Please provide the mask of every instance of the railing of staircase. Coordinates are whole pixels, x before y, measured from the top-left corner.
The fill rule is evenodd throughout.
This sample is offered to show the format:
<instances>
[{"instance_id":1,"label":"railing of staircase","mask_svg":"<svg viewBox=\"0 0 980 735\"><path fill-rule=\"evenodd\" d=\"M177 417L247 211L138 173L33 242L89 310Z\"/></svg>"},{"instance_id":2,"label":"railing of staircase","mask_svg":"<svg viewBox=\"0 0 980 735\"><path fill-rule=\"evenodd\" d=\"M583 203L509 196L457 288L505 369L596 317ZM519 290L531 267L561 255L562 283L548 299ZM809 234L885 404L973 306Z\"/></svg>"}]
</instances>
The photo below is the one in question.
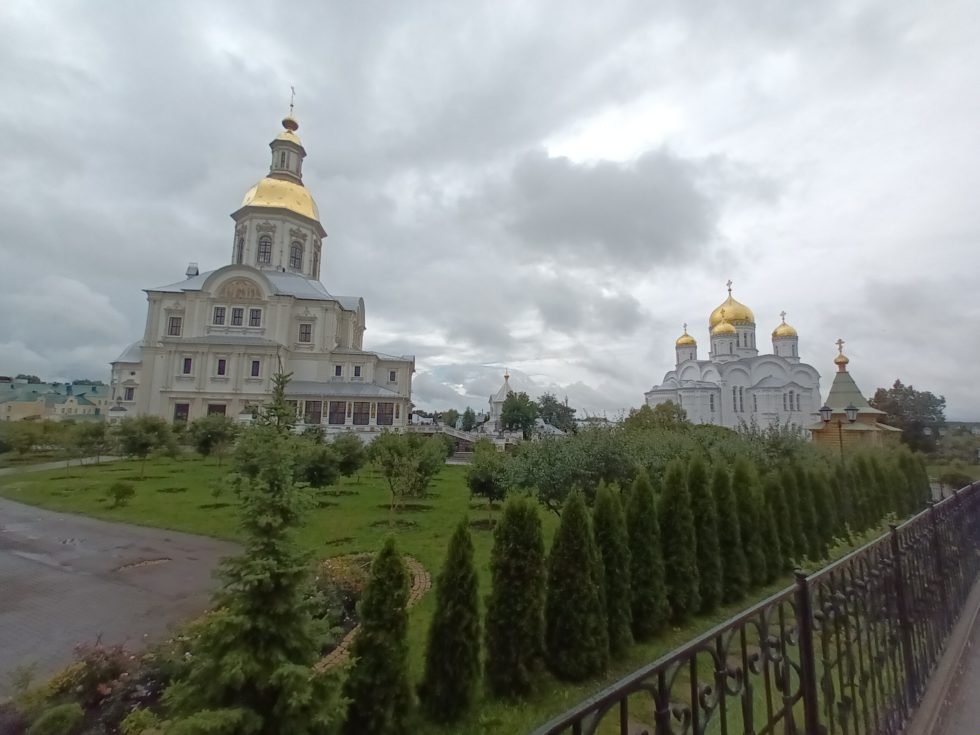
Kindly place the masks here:
<instances>
[{"instance_id":1,"label":"railing of staircase","mask_svg":"<svg viewBox=\"0 0 980 735\"><path fill-rule=\"evenodd\" d=\"M797 573L795 584L752 607L625 678L536 730L532 735L702 735L713 732L722 735L891 735L901 732L921 698L949 634L980 571L980 481L927 508L879 538L814 574Z\"/></svg>"}]
</instances>

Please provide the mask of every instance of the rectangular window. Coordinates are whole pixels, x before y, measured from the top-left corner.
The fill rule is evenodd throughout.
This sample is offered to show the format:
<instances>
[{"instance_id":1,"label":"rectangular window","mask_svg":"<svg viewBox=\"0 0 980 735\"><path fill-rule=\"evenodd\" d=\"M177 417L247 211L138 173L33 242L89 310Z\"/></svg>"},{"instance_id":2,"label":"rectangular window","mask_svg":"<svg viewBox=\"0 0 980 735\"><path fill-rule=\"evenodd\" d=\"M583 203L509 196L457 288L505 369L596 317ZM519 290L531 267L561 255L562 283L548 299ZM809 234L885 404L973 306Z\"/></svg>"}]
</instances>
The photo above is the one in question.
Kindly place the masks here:
<instances>
[{"instance_id":1,"label":"rectangular window","mask_svg":"<svg viewBox=\"0 0 980 735\"><path fill-rule=\"evenodd\" d=\"M261 326L261 309L253 308L249 310L249 327L257 327Z\"/></svg>"},{"instance_id":2,"label":"rectangular window","mask_svg":"<svg viewBox=\"0 0 980 735\"><path fill-rule=\"evenodd\" d=\"M232 308L231 323L232 326L242 326L243 324L244 308Z\"/></svg>"},{"instance_id":3,"label":"rectangular window","mask_svg":"<svg viewBox=\"0 0 980 735\"><path fill-rule=\"evenodd\" d=\"M322 401L304 401L304 414L303 421L307 424L320 424L322 421Z\"/></svg>"},{"instance_id":4,"label":"rectangular window","mask_svg":"<svg viewBox=\"0 0 980 735\"><path fill-rule=\"evenodd\" d=\"M709 394L709 408L710 412L714 413L715 411L715 398L713 394Z\"/></svg>"},{"instance_id":5,"label":"rectangular window","mask_svg":"<svg viewBox=\"0 0 980 735\"><path fill-rule=\"evenodd\" d=\"M784 412L787 411L787 397L785 393L784 392L782 396L783 402L783 408Z\"/></svg>"},{"instance_id":6,"label":"rectangular window","mask_svg":"<svg viewBox=\"0 0 980 735\"><path fill-rule=\"evenodd\" d=\"M353 369L353 376L356 377L361 377L361 366L359 365L355 365Z\"/></svg>"},{"instance_id":7,"label":"rectangular window","mask_svg":"<svg viewBox=\"0 0 980 735\"><path fill-rule=\"evenodd\" d=\"M393 424L394 410L394 403L388 402L379 402L377 405L377 418L376 423L379 425L385 425L389 426Z\"/></svg>"},{"instance_id":8,"label":"rectangular window","mask_svg":"<svg viewBox=\"0 0 980 735\"><path fill-rule=\"evenodd\" d=\"M170 316L168 322L168 336L180 336L182 329L182 317Z\"/></svg>"},{"instance_id":9,"label":"rectangular window","mask_svg":"<svg viewBox=\"0 0 980 735\"><path fill-rule=\"evenodd\" d=\"M226 307L215 307L213 313L213 325L224 325L225 321Z\"/></svg>"},{"instance_id":10,"label":"rectangular window","mask_svg":"<svg viewBox=\"0 0 980 735\"><path fill-rule=\"evenodd\" d=\"M189 404L185 403L178 403L174 405L174 410L173 421L176 423L187 423L189 416Z\"/></svg>"},{"instance_id":11,"label":"rectangular window","mask_svg":"<svg viewBox=\"0 0 980 735\"><path fill-rule=\"evenodd\" d=\"M260 377L261 365L260 360L252 360L250 368L250 377Z\"/></svg>"},{"instance_id":12,"label":"rectangular window","mask_svg":"<svg viewBox=\"0 0 980 735\"><path fill-rule=\"evenodd\" d=\"M737 393L737 387L732 387L733 412L738 412Z\"/></svg>"},{"instance_id":13,"label":"rectangular window","mask_svg":"<svg viewBox=\"0 0 980 735\"><path fill-rule=\"evenodd\" d=\"M757 396L753 394L753 410L754 412L758 412L758 403Z\"/></svg>"},{"instance_id":14,"label":"rectangular window","mask_svg":"<svg viewBox=\"0 0 980 735\"><path fill-rule=\"evenodd\" d=\"M388 375L388 381L391 382L396 382L397 380L397 371L395 370L389 370Z\"/></svg>"},{"instance_id":15,"label":"rectangular window","mask_svg":"<svg viewBox=\"0 0 980 735\"><path fill-rule=\"evenodd\" d=\"M126 387L124 391L124 400L129 401L134 400L135 388L133 387Z\"/></svg>"},{"instance_id":16,"label":"rectangular window","mask_svg":"<svg viewBox=\"0 0 980 735\"><path fill-rule=\"evenodd\" d=\"M299 325L299 336L298 341L302 343L308 343L312 342L312 324L308 323L303 323Z\"/></svg>"},{"instance_id":17,"label":"rectangular window","mask_svg":"<svg viewBox=\"0 0 980 735\"><path fill-rule=\"evenodd\" d=\"M182 372L185 376L191 374L192 370L192 358L188 357L183 358Z\"/></svg>"},{"instance_id":18,"label":"rectangular window","mask_svg":"<svg viewBox=\"0 0 980 735\"><path fill-rule=\"evenodd\" d=\"M400 404L396 404L395 407L395 419L399 419L400 417Z\"/></svg>"},{"instance_id":19,"label":"rectangular window","mask_svg":"<svg viewBox=\"0 0 980 735\"><path fill-rule=\"evenodd\" d=\"M207 409L207 415L222 415L222 416L226 414L226 406L223 404L208 404Z\"/></svg>"},{"instance_id":20,"label":"rectangular window","mask_svg":"<svg viewBox=\"0 0 980 735\"><path fill-rule=\"evenodd\" d=\"M337 377L342 377L342 365L335 365L334 372L334 376Z\"/></svg>"},{"instance_id":21,"label":"rectangular window","mask_svg":"<svg viewBox=\"0 0 980 735\"><path fill-rule=\"evenodd\" d=\"M225 359L218 359L217 362L216 374L219 376L225 376L226 372L227 364Z\"/></svg>"},{"instance_id":22,"label":"rectangular window","mask_svg":"<svg viewBox=\"0 0 980 735\"><path fill-rule=\"evenodd\" d=\"M346 401L330 401L328 409L328 423L332 425L342 425L345 423L346 413Z\"/></svg>"},{"instance_id":23,"label":"rectangular window","mask_svg":"<svg viewBox=\"0 0 980 735\"><path fill-rule=\"evenodd\" d=\"M353 407L353 419L352 423L355 425L368 425L370 413L370 402L354 402Z\"/></svg>"}]
</instances>

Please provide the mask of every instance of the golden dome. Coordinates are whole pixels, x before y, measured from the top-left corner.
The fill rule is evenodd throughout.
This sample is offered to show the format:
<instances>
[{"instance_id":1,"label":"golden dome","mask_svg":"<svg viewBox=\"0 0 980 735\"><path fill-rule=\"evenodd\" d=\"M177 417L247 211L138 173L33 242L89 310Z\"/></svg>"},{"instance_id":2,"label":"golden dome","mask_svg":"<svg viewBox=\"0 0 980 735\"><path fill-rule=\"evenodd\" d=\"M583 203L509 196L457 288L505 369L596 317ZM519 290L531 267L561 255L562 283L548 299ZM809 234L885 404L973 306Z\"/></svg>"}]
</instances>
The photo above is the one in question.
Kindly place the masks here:
<instances>
[{"instance_id":1,"label":"golden dome","mask_svg":"<svg viewBox=\"0 0 980 735\"><path fill-rule=\"evenodd\" d=\"M843 349L844 341L839 338L836 343L838 347L839 353L834 359L834 362L838 367L839 372L846 372L846 366L849 362L849 358L843 354Z\"/></svg>"},{"instance_id":2,"label":"golden dome","mask_svg":"<svg viewBox=\"0 0 980 735\"><path fill-rule=\"evenodd\" d=\"M781 313L782 322L773 330L772 335L773 338L793 338L798 337L797 331L790 325L785 322L785 312Z\"/></svg>"},{"instance_id":3,"label":"golden dome","mask_svg":"<svg viewBox=\"0 0 980 735\"><path fill-rule=\"evenodd\" d=\"M720 312L720 320L714 325L710 331L711 336L736 335L738 330L729 322L726 309L722 308Z\"/></svg>"},{"instance_id":4,"label":"golden dome","mask_svg":"<svg viewBox=\"0 0 980 735\"><path fill-rule=\"evenodd\" d=\"M687 326L685 323L684 328L684 332L676 341L676 346L679 347L696 346L697 343L694 337L688 334L687 330Z\"/></svg>"},{"instance_id":5,"label":"golden dome","mask_svg":"<svg viewBox=\"0 0 980 735\"><path fill-rule=\"evenodd\" d=\"M728 287L729 295L725 302L712 311L709 317L709 329L714 329L722 320L722 314L724 314L728 322L735 324L755 324L754 313L746 306L735 300L731 294L731 281L728 281Z\"/></svg>"},{"instance_id":6,"label":"golden dome","mask_svg":"<svg viewBox=\"0 0 980 735\"><path fill-rule=\"evenodd\" d=\"M315 202L309 192L302 184L287 180L270 177L266 177L248 191L244 197L241 206L253 206L286 209L313 220L319 221L319 213Z\"/></svg>"}]
</instances>

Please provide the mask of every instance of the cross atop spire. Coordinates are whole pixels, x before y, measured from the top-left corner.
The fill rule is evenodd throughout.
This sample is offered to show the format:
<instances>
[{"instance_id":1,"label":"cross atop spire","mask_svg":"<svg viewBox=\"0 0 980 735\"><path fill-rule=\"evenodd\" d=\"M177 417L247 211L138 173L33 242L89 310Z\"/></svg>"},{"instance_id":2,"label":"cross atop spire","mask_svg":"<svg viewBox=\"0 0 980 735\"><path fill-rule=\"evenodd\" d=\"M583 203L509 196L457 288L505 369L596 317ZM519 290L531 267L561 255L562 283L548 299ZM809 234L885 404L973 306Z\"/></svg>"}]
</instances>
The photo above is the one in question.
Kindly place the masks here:
<instances>
[{"instance_id":1,"label":"cross atop spire","mask_svg":"<svg viewBox=\"0 0 980 735\"><path fill-rule=\"evenodd\" d=\"M785 323L785 319L787 312L784 310L780 312L781 319L783 323Z\"/></svg>"},{"instance_id":2,"label":"cross atop spire","mask_svg":"<svg viewBox=\"0 0 980 735\"><path fill-rule=\"evenodd\" d=\"M727 289L730 297L730 295L731 295L733 283L731 279L729 279L726 283Z\"/></svg>"},{"instance_id":3,"label":"cross atop spire","mask_svg":"<svg viewBox=\"0 0 980 735\"><path fill-rule=\"evenodd\" d=\"M683 325L684 334L687 334L687 329L688 325L689 324L685 323Z\"/></svg>"},{"instance_id":4,"label":"cross atop spire","mask_svg":"<svg viewBox=\"0 0 980 735\"><path fill-rule=\"evenodd\" d=\"M295 95L295 86L290 86L291 94L290 98L289 111L289 116L292 117L293 115Z\"/></svg>"},{"instance_id":5,"label":"cross atop spire","mask_svg":"<svg viewBox=\"0 0 980 735\"><path fill-rule=\"evenodd\" d=\"M843 355L843 345L846 343L840 338L834 343L838 346L839 354Z\"/></svg>"}]
</instances>

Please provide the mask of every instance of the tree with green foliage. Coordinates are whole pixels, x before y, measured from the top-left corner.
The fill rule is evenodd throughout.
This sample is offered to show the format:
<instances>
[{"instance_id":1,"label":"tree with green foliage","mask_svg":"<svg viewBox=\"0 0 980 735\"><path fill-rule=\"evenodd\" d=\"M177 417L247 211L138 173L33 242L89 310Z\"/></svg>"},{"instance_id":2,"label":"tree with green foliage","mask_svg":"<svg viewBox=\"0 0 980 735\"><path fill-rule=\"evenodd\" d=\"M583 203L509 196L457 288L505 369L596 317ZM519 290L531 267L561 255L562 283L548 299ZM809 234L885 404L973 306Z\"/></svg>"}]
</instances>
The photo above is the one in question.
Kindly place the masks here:
<instances>
[{"instance_id":1,"label":"tree with green foliage","mask_svg":"<svg viewBox=\"0 0 980 735\"><path fill-rule=\"evenodd\" d=\"M829 547L832 541L839 536L838 529L838 523L831 484L824 472L811 468L807 473L814 505L818 540L820 545L821 559L826 559L829 554Z\"/></svg>"},{"instance_id":2,"label":"tree with green foliage","mask_svg":"<svg viewBox=\"0 0 980 735\"><path fill-rule=\"evenodd\" d=\"M388 537L372 564L371 576L359 605L360 625L350 650L353 662L344 684L343 693L348 703L343 735L400 735L408 731L407 721L412 708L412 698L408 672L407 609L409 590L409 575L396 548L393 537Z\"/></svg>"},{"instance_id":3,"label":"tree with green foliage","mask_svg":"<svg viewBox=\"0 0 980 735\"><path fill-rule=\"evenodd\" d=\"M388 485L391 499L390 507L393 511L401 500L407 497L417 498L424 497L432 480L445 465L446 454L444 441L437 436L425 438L412 434L383 431L370 445L369 456L380 470Z\"/></svg>"},{"instance_id":4,"label":"tree with green foliage","mask_svg":"<svg viewBox=\"0 0 980 735\"><path fill-rule=\"evenodd\" d=\"M885 412L887 416L885 422L902 430L901 440L914 451L931 452L935 451L939 431L945 424L945 398L926 391L918 391L911 385L905 385L897 378L891 388L878 388L869 403L873 407Z\"/></svg>"},{"instance_id":5,"label":"tree with green foliage","mask_svg":"<svg viewBox=\"0 0 980 735\"><path fill-rule=\"evenodd\" d=\"M792 565L787 544L792 542L789 533L789 512L785 500L779 474L774 471L768 474L763 484L761 496L764 514L763 543L767 560L767 582L773 582L780 574L792 571Z\"/></svg>"},{"instance_id":6,"label":"tree with green foliage","mask_svg":"<svg viewBox=\"0 0 980 735\"><path fill-rule=\"evenodd\" d=\"M342 476L349 477L359 472L367 460L367 452L363 442L354 432L345 432L333 438L330 445L336 453L338 458L338 468Z\"/></svg>"},{"instance_id":7,"label":"tree with green foliage","mask_svg":"<svg viewBox=\"0 0 980 735\"><path fill-rule=\"evenodd\" d=\"M631 564L625 514L618 489L603 483L597 491L593 512L593 530L597 549L602 566L606 617L610 652L615 655L624 652L633 642L631 627L632 623L630 569Z\"/></svg>"},{"instance_id":8,"label":"tree with green foliage","mask_svg":"<svg viewBox=\"0 0 980 735\"><path fill-rule=\"evenodd\" d=\"M473 704L480 675L480 632L478 583L474 561L474 550L467 519L463 518L451 537L444 566L437 580L435 589L436 605L429 632L424 675L418 691L423 711L432 719L439 722L457 721Z\"/></svg>"},{"instance_id":9,"label":"tree with green foliage","mask_svg":"<svg viewBox=\"0 0 980 735\"><path fill-rule=\"evenodd\" d=\"M545 559L542 527L536 504L530 498L514 496L506 501L499 522L494 531L494 542L490 559L491 592L487 600L485 642L486 657L485 668L488 687L493 694L506 697L523 696L530 692L532 675L539 666L543 655L544 629Z\"/></svg>"},{"instance_id":10,"label":"tree with green foliage","mask_svg":"<svg viewBox=\"0 0 980 735\"><path fill-rule=\"evenodd\" d=\"M666 585L671 618L675 622L683 622L700 609L699 581L694 520L684 464L681 459L675 458L667 466L659 510Z\"/></svg>"},{"instance_id":11,"label":"tree with green foliage","mask_svg":"<svg viewBox=\"0 0 980 735\"><path fill-rule=\"evenodd\" d=\"M537 401L538 411L538 416L547 423L567 433L572 433L576 430L575 417L576 409L570 407L566 398L564 403L560 402L553 393L546 393L540 395Z\"/></svg>"},{"instance_id":12,"label":"tree with green foliage","mask_svg":"<svg viewBox=\"0 0 980 735\"><path fill-rule=\"evenodd\" d=\"M500 419L503 429L513 431L521 431L525 439L529 439L532 434L538 414L538 406L528 396L525 392L512 392L507 395L502 407Z\"/></svg>"},{"instance_id":13,"label":"tree with green foliage","mask_svg":"<svg viewBox=\"0 0 980 735\"><path fill-rule=\"evenodd\" d=\"M42 433L40 426L36 422L30 421L21 421L11 424L6 428L8 433L8 440L15 452L22 458L34 450L41 441Z\"/></svg>"},{"instance_id":14,"label":"tree with green foliage","mask_svg":"<svg viewBox=\"0 0 980 735\"><path fill-rule=\"evenodd\" d=\"M733 472L732 483L744 551L748 567L750 585L756 587L765 583L769 575L761 528L761 501L758 486L758 478L752 464L746 458L741 458L736 461Z\"/></svg>"},{"instance_id":15,"label":"tree with green foliage","mask_svg":"<svg viewBox=\"0 0 980 735\"><path fill-rule=\"evenodd\" d=\"M187 429L187 436L191 444L199 454L205 457L210 456L216 456L220 467L222 457L233 442L238 433L238 426L229 416L214 414L197 419L190 424Z\"/></svg>"},{"instance_id":16,"label":"tree with green foliage","mask_svg":"<svg viewBox=\"0 0 980 735\"><path fill-rule=\"evenodd\" d=\"M623 422L623 430L632 431L674 430L690 428L691 424L687 419L687 413L681 406L671 401L667 401L654 407L645 404L639 409L631 409L629 414Z\"/></svg>"},{"instance_id":17,"label":"tree with green foliage","mask_svg":"<svg viewBox=\"0 0 980 735\"><path fill-rule=\"evenodd\" d=\"M688 488L694 520L698 577L698 588L700 599L700 612L709 613L716 609L721 601L723 592L721 550L719 544L718 511L710 484L707 464L701 454L695 454L689 464L687 474Z\"/></svg>"},{"instance_id":18,"label":"tree with green foliage","mask_svg":"<svg viewBox=\"0 0 980 735\"><path fill-rule=\"evenodd\" d=\"M111 484L107 492L107 498L112 501L112 508L122 507L128 504L131 499L135 496L135 488L133 484L125 481L118 481Z\"/></svg>"},{"instance_id":19,"label":"tree with green foliage","mask_svg":"<svg viewBox=\"0 0 980 735\"><path fill-rule=\"evenodd\" d=\"M747 590L749 578L748 566L743 547L738 510L729 473L724 464L716 463L713 469L711 479L711 490L718 512L718 538L722 562L722 600L726 603L735 602L743 598Z\"/></svg>"},{"instance_id":20,"label":"tree with green foliage","mask_svg":"<svg viewBox=\"0 0 980 735\"><path fill-rule=\"evenodd\" d=\"M304 438L296 440L299 446L297 453L297 478L311 487L319 489L333 485L338 481L341 475L340 468L340 458L333 445L308 440Z\"/></svg>"},{"instance_id":21,"label":"tree with green foliage","mask_svg":"<svg viewBox=\"0 0 980 735\"><path fill-rule=\"evenodd\" d=\"M215 596L211 613L195 635L192 645L194 655L179 670L165 697L173 733L184 735L238 735L245 732L273 735L318 735L334 727L339 713L337 687L333 677L314 668L326 642L323 632L314 623L312 605L312 578L307 556L299 551L295 536L309 502L307 492L294 485L290 438L272 424L252 426L244 432L243 441L253 455L247 468L235 464L241 506L242 554L221 564L222 586Z\"/></svg>"},{"instance_id":22,"label":"tree with green foliage","mask_svg":"<svg viewBox=\"0 0 980 735\"><path fill-rule=\"evenodd\" d=\"M811 484L810 477L803 466L796 463L793 468L797 491L797 505L799 510L801 525L805 541L805 557L811 562L816 562L823 558L820 534L818 526L815 505L814 490Z\"/></svg>"},{"instance_id":23,"label":"tree with green foliage","mask_svg":"<svg viewBox=\"0 0 980 735\"><path fill-rule=\"evenodd\" d=\"M545 656L549 669L559 679L577 682L605 670L609 656L609 643L603 591L602 571L583 495L576 489L569 495L562 512L559 526L554 536L548 560L548 577L545 614Z\"/></svg>"},{"instance_id":24,"label":"tree with green foliage","mask_svg":"<svg viewBox=\"0 0 980 735\"><path fill-rule=\"evenodd\" d=\"M496 446L489 439L481 439L474 444L474 453L472 461L466 471L466 481L472 495L486 498L488 511L492 511L493 504L501 502L506 494L508 481L506 459L505 455L497 450Z\"/></svg>"},{"instance_id":25,"label":"tree with green foliage","mask_svg":"<svg viewBox=\"0 0 980 735\"><path fill-rule=\"evenodd\" d=\"M780 537L785 544L786 556L795 564L801 561L806 555L807 543L801 518L798 489L794 472L791 466L784 466L780 471L780 481L782 488L782 494L786 502L788 522L786 535Z\"/></svg>"},{"instance_id":26,"label":"tree with green foliage","mask_svg":"<svg viewBox=\"0 0 980 735\"><path fill-rule=\"evenodd\" d=\"M776 521L775 511L769 502L770 489L768 485L772 480L771 474L765 482L757 487L756 502L760 526L759 532L761 545L766 561L764 583L769 584L777 579L782 569L784 563Z\"/></svg>"},{"instance_id":27,"label":"tree with green foliage","mask_svg":"<svg viewBox=\"0 0 980 735\"><path fill-rule=\"evenodd\" d=\"M453 408L452 408L445 411L440 414L440 421L445 425L451 427L455 427L460 416L459 411Z\"/></svg>"},{"instance_id":28,"label":"tree with green foliage","mask_svg":"<svg viewBox=\"0 0 980 735\"><path fill-rule=\"evenodd\" d=\"M127 456L140 459L140 478L144 475L146 458L155 451L174 451L174 438L165 419L154 416L148 415L135 418L128 418L121 421L115 426L115 436L122 453Z\"/></svg>"},{"instance_id":29,"label":"tree with green foliage","mask_svg":"<svg viewBox=\"0 0 980 735\"><path fill-rule=\"evenodd\" d=\"M472 408L467 406L462 415L462 420L461 427L463 431L469 432L474 428L476 421L476 415Z\"/></svg>"},{"instance_id":30,"label":"tree with green foliage","mask_svg":"<svg viewBox=\"0 0 980 735\"><path fill-rule=\"evenodd\" d=\"M96 464L100 464L100 459L111 450L113 443L109 427L105 422L100 420L80 423L74 427L72 438L77 454L84 457L95 457Z\"/></svg>"},{"instance_id":31,"label":"tree with green foliage","mask_svg":"<svg viewBox=\"0 0 980 735\"><path fill-rule=\"evenodd\" d=\"M72 735L80 731L85 721L85 714L81 706L74 702L70 702L57 705L47 709L36 719L26 731L26 735Z\"/></svg>"},{"instance_id":32,"label":"tree with green foliage","mask_svg":"<svg viewBox=\"0 0 980 735\"><path fill-rule=\"evenodd\" d=\"M660 523L658 519L657 505L649 478L644 471L637 475L630 491L626 517L630 556L630 568L632 631L635 639L642 641L648 640L662 629L666 622L669 612L661 538Z\"/></svg>"},{"instance_id":33,"label":"tree with green foliage","mask_svg":"<svg viewBox=\"0 0 980 735\"><path fill-rule=\"evenodd\" d=\"M293 373L282 373L281 369L272 375L272 388L270 400L257 409L255 421L258 425L272 426L282 433L291 433L296 423L297 417L295 405L288 403L285 397L285 392Z\"/></svg>"}]
</instances>

